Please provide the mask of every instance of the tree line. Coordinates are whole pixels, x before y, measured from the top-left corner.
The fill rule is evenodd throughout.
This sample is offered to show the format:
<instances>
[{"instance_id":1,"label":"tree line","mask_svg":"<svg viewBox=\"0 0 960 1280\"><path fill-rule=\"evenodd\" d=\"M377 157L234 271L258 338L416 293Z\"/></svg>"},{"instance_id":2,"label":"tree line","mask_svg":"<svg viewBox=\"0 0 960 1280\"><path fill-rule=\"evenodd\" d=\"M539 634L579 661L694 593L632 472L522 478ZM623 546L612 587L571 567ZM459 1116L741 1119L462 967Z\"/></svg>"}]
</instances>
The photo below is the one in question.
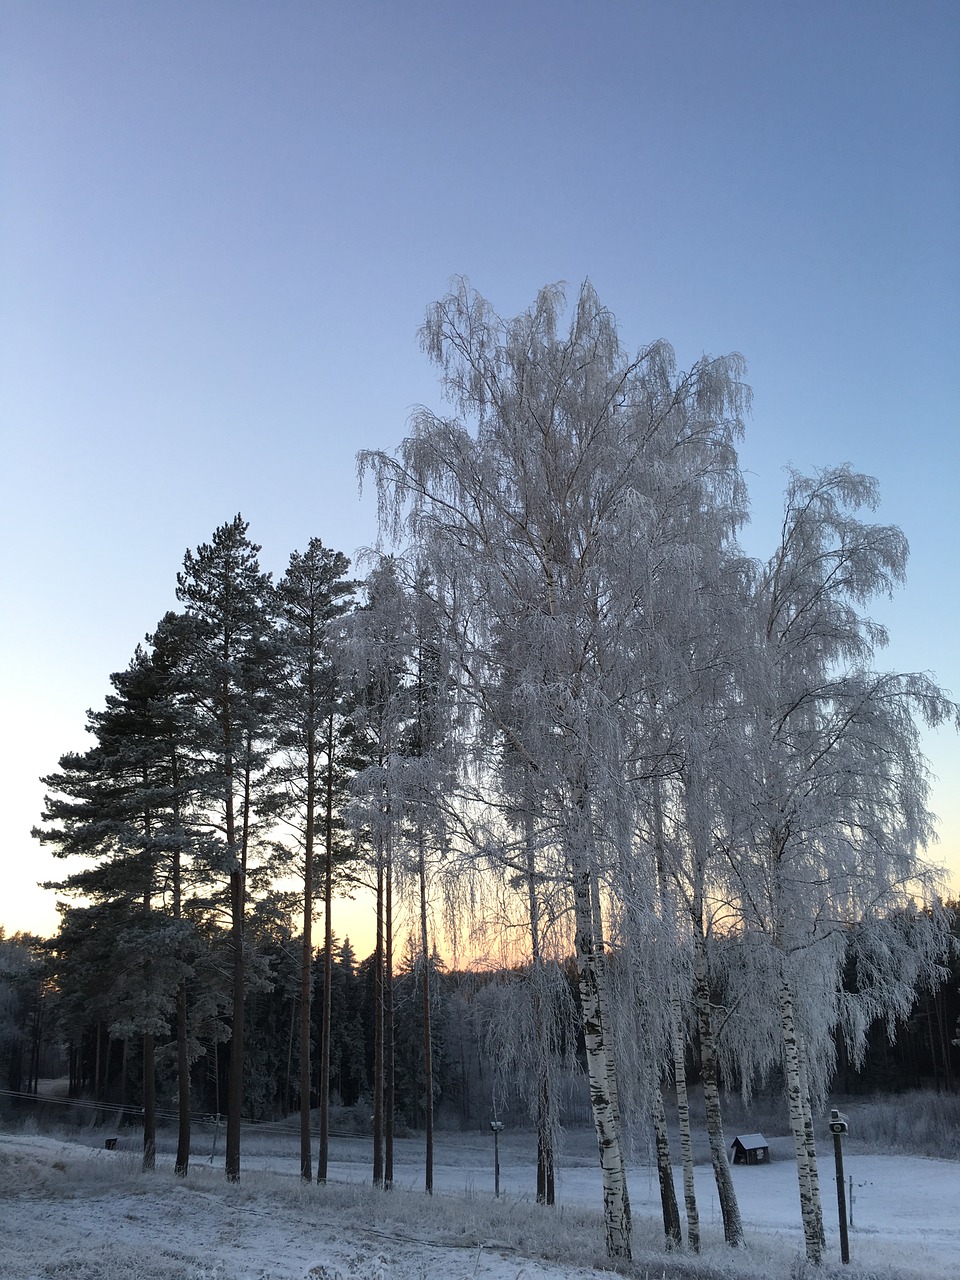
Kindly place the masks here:
<instances>
[{"instance_id":1,"label":"tree line","mask_svg":"<svg viewBox=\"0 0 960 1280\"><path fill-rule=\"evenodd\" d=\"M399 1038L397 920L402 903L418 963L427 1191L431 1191L436 1018L431 959L441 932L448 947L504 961L517 978L484 999L511 1014L480 1019L486 1051L519 1082L538 1133L538 1198L552 1204L560 1077L571 1059L565 1019L575 1018L598 1141L609 1255L631 1255L626 1132L641 1117L655 1135L666 1237L684 1243L661 1086L668 1079L677 1094L687 1247L700 1247L686 1079L694 1042L726 1242L744 1240L725 1147L719 1086L734 1079L746 1094L776 1073L782 1079L796 1154L806 1256L821 1260L824 1233L813 1123L838 1059L856 1069L878 1019L893 1028L943 976L950 928L925 851L935 834L918 726L957 722L957 708L928 674L876 669L887 634L866 609L903 582L908 547L901 530L865 519L878 502L877 482L844 466L788 476L780 535L768 559L750 559L738 543L748 499L736 449L750 398L740 357L704 358L682 373L665 341L626 352L613 318L586 284L565 319L563 291L548 287L524 314L505 320L464 284L429 309L421 337L452 415L418 410L398 451L361 453L360 471L377 489L383 534L395 547L354 584L345 558L314 539L274 585L240 516L183 559L176 611L166 614L88 722L94 746L60 760L37 834L58 856L87 855L93 864L50 887L83 900L65 909L58 945L110 972L109 1035L142 1046L146 1164L154 1158L150 1117L157 1051L175 1058L181 1105L177 1172L188 1172L191 1065L210 1044L225 1043L226 1176L240 1178L240 1123L251 1051L244 1014L275 979L257 941L299 916L298 1054L302 1177L313 1178L311 1100L319 1106L318 1180L327 1178L332 1057L335 890L352 881L369 885L375 900L371 1097L374 1181L392 1182ZM318 1064L313 1063L314 908L322 921ZM79 1008L103 995L97 982L73 992ZM562 960L575 954L575 993Z\"/></svg>"}]
</instances>

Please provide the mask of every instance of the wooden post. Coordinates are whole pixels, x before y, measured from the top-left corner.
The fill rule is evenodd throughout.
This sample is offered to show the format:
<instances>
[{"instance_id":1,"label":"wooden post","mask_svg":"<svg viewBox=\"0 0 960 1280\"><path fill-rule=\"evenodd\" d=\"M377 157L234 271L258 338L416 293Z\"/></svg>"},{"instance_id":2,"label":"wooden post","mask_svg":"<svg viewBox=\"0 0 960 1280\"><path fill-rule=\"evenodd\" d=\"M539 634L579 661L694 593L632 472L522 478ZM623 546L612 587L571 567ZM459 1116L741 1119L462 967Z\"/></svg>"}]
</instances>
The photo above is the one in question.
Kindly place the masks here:
<instances>
[{"instance_id":1,"label":"wooden post","mask_svg":"<svg viewBox=\"0 0 960 1280\"><path fill-rule=\"evenodd\" d=\"M495 1176L495 1197L499 1199L500 1189L499 1137L500 1133L504 1127L501 1121L495 1119L490 1122L491 1129L494 1135L495 1153L495 1164L494 1168Z\"/></svg>"}]
</instances>

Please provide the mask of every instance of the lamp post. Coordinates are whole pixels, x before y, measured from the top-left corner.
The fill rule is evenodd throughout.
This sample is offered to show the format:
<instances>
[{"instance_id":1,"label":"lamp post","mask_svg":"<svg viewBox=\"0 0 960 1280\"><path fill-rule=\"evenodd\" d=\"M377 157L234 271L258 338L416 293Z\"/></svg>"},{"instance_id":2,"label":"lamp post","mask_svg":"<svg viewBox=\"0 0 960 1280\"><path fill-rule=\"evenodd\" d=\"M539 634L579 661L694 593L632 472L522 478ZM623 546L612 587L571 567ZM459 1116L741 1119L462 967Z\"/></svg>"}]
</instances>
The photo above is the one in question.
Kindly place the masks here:
<instances>
[{"instance_id":1,"label":"lamp post","mask_svg":"<svg viewBox=\"0 0 960 1280\"><path fill-rule=\"evenodd\" d=\"M845 1114L836 1109L831 1109L829 1127L833 1136L836 1174L841 1253L841 1263L849 1263L850 1257L846 1215L846 1193L842 1153L842 1136L848 1128Z\"/></svg>"},{"instance_id":2,"label":"lamp post","mask_svg":"<svg viewBox=\"0 0 960 1280\"><path fill-rule=\"evenodd\" d=\"M500 1189L499 1139L499 1136L504 1127L503 1122L493 1118L490 1122L490 1127L494 1137L494 1142L495 1160L494 1164L495 1178L495 1197L499 1199Z\"/></svg>"}]
</instances>

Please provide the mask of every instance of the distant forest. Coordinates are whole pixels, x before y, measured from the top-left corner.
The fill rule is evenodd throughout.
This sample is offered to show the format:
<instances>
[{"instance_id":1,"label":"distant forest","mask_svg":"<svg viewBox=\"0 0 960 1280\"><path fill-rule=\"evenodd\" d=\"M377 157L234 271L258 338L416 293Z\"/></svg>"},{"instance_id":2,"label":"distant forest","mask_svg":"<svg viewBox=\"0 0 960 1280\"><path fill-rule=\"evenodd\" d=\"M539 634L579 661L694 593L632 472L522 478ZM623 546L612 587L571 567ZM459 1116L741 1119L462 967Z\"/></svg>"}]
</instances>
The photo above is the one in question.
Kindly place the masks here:
<instances>
[{"instance_id":1,"label":"distant forest","mask_svg":"<svg viewBox=\"0 0 960 1280\"><path fill-rule=\"evenodd\" d=\"M18 933L0 940L0 1074L6 1115L28 1114L40 1078L68 1080L61 1097L100 1101L135 1123L143 1106L141 1041L112 1039L109 1007L84 1006L72 997L71 958L51 941ZM510 1019L512 989L530 977L521 970L447 971L435 953L431 963L434 1052L434 1101L439 1125L454 1129L486 1128L495 1115L509 1127L532 1125L523 1080L487 1047L490 1018ZM960 959L954 957L937 990L920 993L907 1017L898 1023L892 1040L882 1019L871 1026L862 1063L852 1065L840 1035L830 1093L842 1095L893 1093L920 1088L952 1092L960 1089ZM275 1121L299 1111L299 936L282 934L257 940L271 985L248 995L245 1021L248 1043L244 1088L246 1121ZM370 1131L375 1009L375 954L358 962L347 939L334 945L332 972L331 1099L342 1124ZM395 976L397 1125L402 1131L422 1130L424 1119L423 1019L418 994L418 957L409 953ZM565 1126L591 1123L579 1017L575 958L560 966L570 989L565 1032L574 1060L564 1085L560 1119ZM196 1115L217 1116L227 1095L226 1056L214 1030L191 1066L191 1104ZM312 1060L319 1063L324 953L318 950L313 961ZM177 1103L175 1060L167 1053L158 1062L158 1108L170 1115ZM687 1048L687 1079L692 1086L699 1081L699 1057L695 1034ZM312 1110L318 1106L320 1080L316 1077L309 1097ZM954 934L960 942L960 915L950 902ZM740 1080L723 1080L724 1089L737 1092ZM783 1089L777 1074L767 1085L767 1091Z\"/></svg>"}]
</instances>

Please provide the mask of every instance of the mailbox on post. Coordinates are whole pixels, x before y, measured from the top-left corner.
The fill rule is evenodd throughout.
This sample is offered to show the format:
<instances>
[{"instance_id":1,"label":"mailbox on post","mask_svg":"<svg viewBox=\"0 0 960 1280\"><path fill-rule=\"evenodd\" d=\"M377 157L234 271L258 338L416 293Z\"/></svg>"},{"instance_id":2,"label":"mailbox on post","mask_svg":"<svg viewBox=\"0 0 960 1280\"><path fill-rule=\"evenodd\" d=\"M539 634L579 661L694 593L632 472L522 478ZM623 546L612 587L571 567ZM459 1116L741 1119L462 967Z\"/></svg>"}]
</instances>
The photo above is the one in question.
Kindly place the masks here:
<instances>
[{"instance_id":1,"label":"mailbox on post","mask_svg":"<svg viewBox=\"0 0 960 1280\"><path fill-rule=\"evenodd\" d=\"M495 1197L499 1198L500 1188L499 1136L503 1130L504 1126L503 1122L495 1118L490 1121L490 1127L494 1137L495 1165L494 1163L495 1175Z\"/></svg>"},{"instance_id":2,"label":"mailbox on post","mask_svg":"<svg viewBox=\"0 0 960 1280\"><path fill-rule=\"evenodd\" d=\"M850 1260L849 1245L846 1216L845 1187L842 1152L842 1137L848 1130L846 1115L837 1109L830 1109L829 1129L833 1136L835 1160L841 1251L841 1261L847 1264Z\"/></svg>"},{"instance_id":3,"label":"mailbox on post","mask_svg":"<svg viewBox=\"0 0 960 1280\"><path fill-rule=\"evenodd\" d=\"M836 1109L832 1109L830 1113L830 1123L829 1125L831 1133L835 1135L842 1135L848 1132L847 1118L845 1114Z\"/></svg>"}]
</instances>

